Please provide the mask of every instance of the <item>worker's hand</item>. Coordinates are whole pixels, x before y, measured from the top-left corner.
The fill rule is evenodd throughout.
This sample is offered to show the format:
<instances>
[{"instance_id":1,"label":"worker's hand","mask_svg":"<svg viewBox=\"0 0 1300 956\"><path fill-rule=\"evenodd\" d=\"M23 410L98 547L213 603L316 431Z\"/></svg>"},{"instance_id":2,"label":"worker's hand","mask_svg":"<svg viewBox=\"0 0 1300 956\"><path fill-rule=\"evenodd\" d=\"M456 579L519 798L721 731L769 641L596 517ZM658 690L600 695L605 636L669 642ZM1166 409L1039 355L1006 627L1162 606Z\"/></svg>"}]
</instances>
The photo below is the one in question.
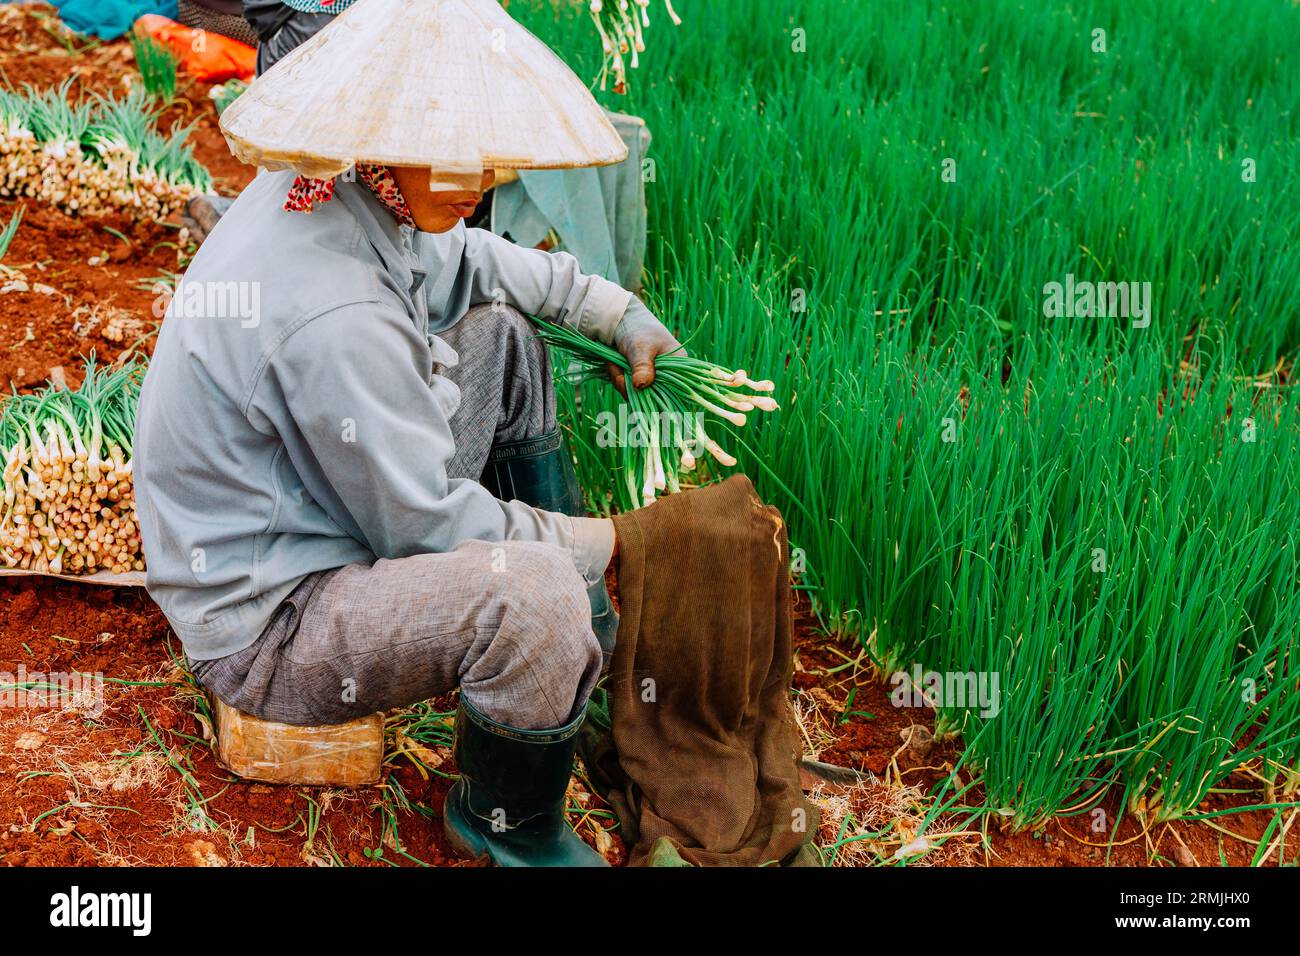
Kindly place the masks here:
<instances>
[{"instance_id":1,"label":"worker's hand","mask_svg":"<svg viewBox=\"0 0 1300 956\"><path fill-rule=\"evenodd\" d=\"M671 353L686 354L680 343L668 330L638 299L634 296L613 336L613 346L631 365L633 387L642 389L654 382L655 360L658 356ZM610 376L616 388L626 397L626 386L625 377L622 370L611 364L609 368Z\"/></svg>"}]
</instances>

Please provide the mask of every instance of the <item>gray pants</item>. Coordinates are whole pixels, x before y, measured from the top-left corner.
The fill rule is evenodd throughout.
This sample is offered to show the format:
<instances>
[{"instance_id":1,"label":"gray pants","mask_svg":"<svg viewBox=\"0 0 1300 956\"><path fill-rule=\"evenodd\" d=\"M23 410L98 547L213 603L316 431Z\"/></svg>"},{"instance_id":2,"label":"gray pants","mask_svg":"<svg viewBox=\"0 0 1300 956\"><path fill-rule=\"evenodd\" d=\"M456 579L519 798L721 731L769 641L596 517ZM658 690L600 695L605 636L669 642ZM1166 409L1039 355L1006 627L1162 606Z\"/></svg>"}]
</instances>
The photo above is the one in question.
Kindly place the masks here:
<instances>
[{"instance_id":1,"label":"gray pants","mask_svg":"<svg viewBox=\"0 0 1300 956\"><path fill-rule=\"evenodd\" d=\"M564 549L542 543L465 541L450 552L353 565L309 575L281 605L257 642L234 655L189 665L200 683L234 708L263 718L294 724L329 724L439 696L459 685L466 699L487 717L519 729L545 729L565 724L581 709L599 677L602 655L592 630L585 584ZM451 423L458 448L448 469L451 477L480 477L493 443L540 435L556 427L554 393L546 352L528 321L513 308L472 308L454 328L440 336L459 353L460 365L443 371L461 390L462 402Z\"/></svg>"}]
</instances>

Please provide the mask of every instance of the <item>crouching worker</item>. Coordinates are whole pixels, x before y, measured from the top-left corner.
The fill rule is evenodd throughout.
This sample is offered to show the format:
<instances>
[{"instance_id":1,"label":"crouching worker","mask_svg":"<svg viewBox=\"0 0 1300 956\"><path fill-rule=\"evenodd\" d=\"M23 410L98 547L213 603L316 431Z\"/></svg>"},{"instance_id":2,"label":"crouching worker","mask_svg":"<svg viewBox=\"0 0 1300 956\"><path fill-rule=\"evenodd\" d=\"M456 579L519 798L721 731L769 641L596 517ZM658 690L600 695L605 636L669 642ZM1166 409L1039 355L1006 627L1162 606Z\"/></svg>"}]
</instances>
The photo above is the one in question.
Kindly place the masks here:
<instances>
[{"instance_id":1,"label":"crouching worker","mask_svg":"<svg viewBox=\"0 0 1300 956\"><path fill-rule=\"evenodd\" d=\"M618 162L625 148L577 77L493 1L363 0L253 84L222 119L235 154L266 169L238 198L193 260L172 299L141 394L136 436L137 492L151 594L167 615L200 682L229 705L261 718L297 724L335 723L462 689L455 758L463 777L448 796L444 819L454 846L502 865L599 865L604 862L563 823L564 800L578 728L616 625L602 578L617 546L611 521L582 517L571 465L557 431L551 370L525 314L566 324L615 347L632 361L638 385L652 379L654 357L681 346L628 291L580 272L573 257L522 248L464 224L498 166L550 168Z\"/></svg>"}]
</instances>

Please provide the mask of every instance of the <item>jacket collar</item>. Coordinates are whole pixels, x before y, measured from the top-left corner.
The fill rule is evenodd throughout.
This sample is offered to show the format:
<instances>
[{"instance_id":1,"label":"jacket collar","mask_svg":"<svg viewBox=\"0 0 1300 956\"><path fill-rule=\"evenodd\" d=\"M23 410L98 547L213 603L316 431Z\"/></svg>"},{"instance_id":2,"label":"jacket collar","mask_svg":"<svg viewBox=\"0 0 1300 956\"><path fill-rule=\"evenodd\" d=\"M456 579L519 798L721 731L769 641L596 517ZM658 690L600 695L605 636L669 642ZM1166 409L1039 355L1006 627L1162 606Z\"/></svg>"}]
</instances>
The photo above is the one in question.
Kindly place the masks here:
<instances>
[{"instance_id":1,"label":"jacket collar","mask_svg":"<svg viewBox=\"0 0 1300 956\"><path fill-rule=\"evenodd\" d=\"M388 272L402 280L402 285L412 289L426 278L426 272L412 248L412 235L416 230L401 224L374 194L357 180L340 177L335 186L335 198L343 203L357 221L367 239L383 261Z\"/></svg>"}]
</instances>

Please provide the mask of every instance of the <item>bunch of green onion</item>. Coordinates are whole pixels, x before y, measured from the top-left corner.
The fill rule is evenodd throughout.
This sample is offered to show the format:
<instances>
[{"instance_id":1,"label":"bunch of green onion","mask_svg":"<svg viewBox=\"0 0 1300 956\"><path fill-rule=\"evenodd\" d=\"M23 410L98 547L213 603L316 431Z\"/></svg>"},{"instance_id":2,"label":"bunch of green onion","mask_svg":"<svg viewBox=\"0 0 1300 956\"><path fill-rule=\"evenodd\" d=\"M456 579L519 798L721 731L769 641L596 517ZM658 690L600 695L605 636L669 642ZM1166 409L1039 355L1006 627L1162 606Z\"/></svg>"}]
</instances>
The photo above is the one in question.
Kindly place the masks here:
<instances>
[{"instance_id":1,"label":"bunch of green onion","mask_svg":"<svg viewBox=\"0 0 1300 956\"><path fill-rule=\"evenodd\" d=\"M588 3L590 14L601 37L604 59L599 81L601 89L605 89L607 77L613 73L615 92L621 93L626 91L626 70L628 65L635 69L639 66L639 54L645 51L643 29L650 26L649 8L650 0L583 0ZM671 0L664 0L668 14L675 25L680 25L682 21L673 8Z\"/></svg>"},{"instance_id":2,"label":"bunch of green onion","mask_svg":"<svg viewBox=\"0 0 1300 956\"><path fill-rule=\"evenodd\" d=\"M212 190L212 180L206 169L195 158L187 139L192 127L174 128L167 135L155 128L159 110L139 86L121 99L99 97L73 103L70 80L56 88L38 91L26 86L22 92L0 88L0 197L32 196L70 213L97 215L126 210L140 218L161 220L182 209L191 197Z\"/></svg>"},{"instance_id":3,"label":"bunch of green onion","mask_svg":"<svg viewBox=\"0 0 1300 956\"><path fill-rule=\"evenodd\" d=\"M51 384L35 394L12 394L0 407L0 459L3 463L3 512L0 516L0 566L40 572L75 574L106 570L120 573L144 568L134 497L132 443L143 365L131 363L115 368L96 367L93 357L86 362L84 381L76 390Z\"/></svg>"},{"instance_id":4,"label":"bunch of green onion","mask_svg":"<svg viewBox=\"0 0 1300 956\"><path fill-rule=\"evenodd\" d=\"M536 320L543 341L572 359L578 383L596 379L606 380L610 364L622 370L628 385L625 401L631 426L628 436L620 436L622 463L614 491L619 507L629 510L655 502L658 492L678 492L683 474L693 471L706 453L722 466L731 467L738 462L706 432L702 418L706 412L738 427L746 425L748 411L774 411L780 407L770 394L775 388L773 381L751 380L744 370L733 370L677 352L656 358L654 382L642 389L631 387L631 366L619 352L570 328Z\"/></svg>"}]
</instances>

